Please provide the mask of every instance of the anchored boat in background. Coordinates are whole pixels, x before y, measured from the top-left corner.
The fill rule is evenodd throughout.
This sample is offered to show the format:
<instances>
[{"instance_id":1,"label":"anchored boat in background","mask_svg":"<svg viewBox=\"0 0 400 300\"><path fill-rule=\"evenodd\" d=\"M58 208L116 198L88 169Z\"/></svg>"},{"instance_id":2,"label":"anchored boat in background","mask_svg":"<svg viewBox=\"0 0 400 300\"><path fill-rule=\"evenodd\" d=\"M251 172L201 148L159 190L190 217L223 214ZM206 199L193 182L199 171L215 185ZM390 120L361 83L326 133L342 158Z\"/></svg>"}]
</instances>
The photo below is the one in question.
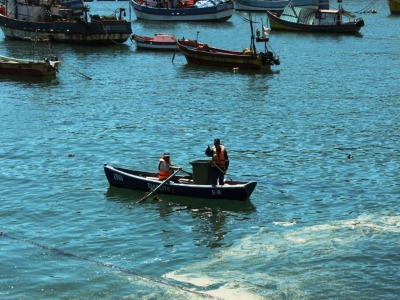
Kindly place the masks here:
<instances>
[{"instance_id":1,"label":"anchored boat in background","mask_svg":"<svg viewBox=\"0 0 400 300\"><path fill-rule=\"evenodd\" d=\"M109 16L89 15L90 6L85 6L82 0L68 1L60 2L63 4L70 4L70 8L63 5L56 5L54 0L32 0L25 2L19 2L16 0L8 0L5 5L0 6L0 26L6 38L43 40L50 39L51 43L58 42L80 44L114 44L123 43L128 40L132 32L131 23L126 21L123 17L126 13L124 8L117 9L114 14ZM73 5L70 3L77 3Z\"/></svg>"},{"instance_id":2,"label":"anchored boat in background","mask_svg":"<svg viewBox=\"0 0 400 300\"><path fill-rule=\"evenodd\" d=\"M178 40L178 47L180 51L185 57L188 63L220 67L230 67L235 70L242 69L265 69L269 70L273 65L279 65L280 63L279 57L267 47L268 37L268 29L262 25L263 34L261 36L260 29L256 30L257 37L254 36L253 22L250 14L250 18L247 20L250 24L251 30L250 47L245 49L242 51L234 51L212 47L207 44L185 39ZM256 42L264 43L264 50L259 52L256 48Z\"/></svg>"},{"instance_id":3,"label":"anchored boat in background","mask_svg":"<svg viewBox=\"0 0 400 300\"><path fill-rule=\"evenodd\" d=\"M42 61L26 59L22 59L3 56L0 56L0 75L8 75L31 76L55 76L58 71L61 62L55 57L44 58Z\"/></svg>"},{"instance_id":4,"label":"anchored boat in background","mask_svg":"<svg viewBox=\"0 0 400 300\"><path fill-rule=\"evenodd\" d=\"M298 31L311 32L338 33L349 33L358 32L364 24L363 18L358 18L353 14L343 9L341 4L342 0L338 0L339 7L337 10L313 9L300 8L294 6L291 0L282 13L267 11L269 22L272 30Z\"/></svg>"},{"instance_id":5,"label":"anchored boat in background","mask_svg":"<svg viewBox=\"0 0 400 300\"><path fill-rule=\"evenodd\" d=\"M235 10L250 11L262 11L264 12L268 10L271 11L283 11L285 7L289 4L290 0L234 0L234 6ZM329 9L329 0L294 0L293 3L294 6L299 7L313 9Z\"/></svg>"},{"instance_id":6,"label":"anchored boat in background","mask_svg":"<svg viewBox=\"0 0 400 300\"><path fill-rule=\"evenodd\" d=\"M201 0L196 2L195 0L129 0L137 18L138 19L154 21L206 21L221 22L230 19L234 11L233 3L229 0Z\"/></svg>"},{"instance_id":7,"label":"anchored boat in background","mask_svg":"<svg viewBox=\"0 0 400 300\"><path fill-rule=\"evenodd\" d=\"M51 53L51 46L49 43L46 48L50 51L49 55L40 59L34 56L37 56L36 45L36 41L32 41L32 49L30 52L30 58L19 58L11 57L0 55L0 75L8 75L31 76L41 77L44 76L55 76L59 69L62 61L58 59L55 55Z\"/></svg>"},{"instance_id":8,"label":"anchored boat in background","mask_svg":"<svg viewBox=\"0 0 400 300\"><path fill-rule=\"evenodd\" d=\"M176 38L173 34L157 33L152 37L142 36L135 34L131 35L131 40L135 42L137 47L138 48L150 50L175 50L177 46Z\"/></svg>"},{"instance_id":9,"label":"anchored boat in background","mask_svg":"<svg viewBox=\"0 0 400 300\"><path fill-rule=\"evenodd\" d=\"M388 0L389 7L391 14L400 14L400 0Z\"/></svg>"}]
</instances>

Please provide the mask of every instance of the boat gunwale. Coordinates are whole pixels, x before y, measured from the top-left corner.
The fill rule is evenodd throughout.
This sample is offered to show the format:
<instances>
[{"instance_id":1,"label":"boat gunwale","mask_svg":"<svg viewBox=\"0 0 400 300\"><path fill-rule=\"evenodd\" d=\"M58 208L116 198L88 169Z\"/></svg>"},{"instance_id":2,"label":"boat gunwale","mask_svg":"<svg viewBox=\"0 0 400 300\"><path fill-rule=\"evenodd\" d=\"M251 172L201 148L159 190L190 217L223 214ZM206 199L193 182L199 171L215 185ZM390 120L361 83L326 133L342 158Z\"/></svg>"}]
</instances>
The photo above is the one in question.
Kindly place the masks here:
<instances>
[{"instance_id":1,"label":"boat gunwale","mask_svg":"<svg viewBox=\"0 0 400 300\"><path fill-rule=\"evenodd\" d=\"M132 170L124 168L111 166L105 163L104 168L115 171L118 173L123 173L124 175L146 181L151 181L155 183L159 183L163 182L158 179L158 174L150 172ZM250 181L246 182L242 181L225 181L225 184L222 186L218 185L218 187L227 188L231 188L244 187L256 181ZM189 187L187 186L193 187L210 188L216 186L210 185L201 185L188 182L176 183L178 182L171 181L170 183L174 185L174 186L179 185L185 187ZM184 179L189 177L185 176L176 175L177 179Z\"/></svg>"}]
</instances>

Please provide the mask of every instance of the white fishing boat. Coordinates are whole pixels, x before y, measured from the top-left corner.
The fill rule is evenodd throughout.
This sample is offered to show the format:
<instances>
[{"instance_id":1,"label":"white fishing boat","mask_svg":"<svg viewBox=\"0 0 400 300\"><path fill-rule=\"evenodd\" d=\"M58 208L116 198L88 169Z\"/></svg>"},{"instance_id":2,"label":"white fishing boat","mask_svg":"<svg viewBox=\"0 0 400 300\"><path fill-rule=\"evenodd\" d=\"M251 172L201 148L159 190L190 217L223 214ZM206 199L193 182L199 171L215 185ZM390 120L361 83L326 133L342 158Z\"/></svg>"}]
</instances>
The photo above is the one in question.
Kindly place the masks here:
<instances>
[{"instance_id":1,"label":"white fishing boat","mask_svg":"<svg viewBox=\"0 0 400 300\"><path fill-rule=\"evenodd\" d=\"M235 10L250 11L283 11L285 7L289 4L290 0L235 0L234 5ZM329 9L329 0L294 0L294 6L298 7L314 9Z\"/></svg>"}]
</instances>

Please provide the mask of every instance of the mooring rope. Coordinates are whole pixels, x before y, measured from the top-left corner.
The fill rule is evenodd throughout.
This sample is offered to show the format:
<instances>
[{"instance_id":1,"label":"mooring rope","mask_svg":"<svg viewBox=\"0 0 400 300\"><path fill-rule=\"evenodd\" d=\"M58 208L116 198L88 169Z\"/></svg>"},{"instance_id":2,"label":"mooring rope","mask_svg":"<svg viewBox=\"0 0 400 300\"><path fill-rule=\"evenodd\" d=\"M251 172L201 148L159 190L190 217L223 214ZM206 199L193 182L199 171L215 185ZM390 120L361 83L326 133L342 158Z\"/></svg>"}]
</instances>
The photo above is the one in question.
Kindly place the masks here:
<instances>
[{"instance_id":1,"label":"mooring rope","mask_svg":"<svg viewBox=\"0 0 400 300\"><path fill-rule=\"evenodd\" d=\"M187 288L159 279L147 276L148 275L141 274L131 270L114 265L107 263L105 263L91 259L68 252L49 246L44 245L36 242L22 239L15 237L9 235L4 232L0 232L0 235L7 238L21 242L29 243L36 246L67 257L78 260L83 261L91 262L103 267L111 268L119 271L125 273L146 279L147 280L161 284L166 286L171 287L182 290L182 291L194 294L203 298L222 300L221 298L215 297L208 294L203 293L191 290Z\"/></svg>"},{"instance_id":2,"label":"mooring rope","mask_svg":"<svg viewBox=\"0 0 400 300\"><path fill-rule=\"evenodd\" d=\"M117 45L121 45L125 43L119 43L115 41L107 31L104 26L104 24L101 20L102 26L102 27L104 31L107 35L111 41ZM118 9L124 8L127 4L129 7L129 1L125 1L127 2ZM112 10L111 9L107 7L104 3L100 3L108 10ZM115 12L118 8L117 9L113 11Z\"/></svg>"},{"instance_id":3,"label":"mooring rope","mask_svg":"<svg viewBox=\"0 0 400 300\"><path fill-rule=\"evenodd\" d=\"M355 12L356 14L371 13L372 11L371 9L373 5L377 3L378 0L372 0L366 7L360 10Z\"/></svg>"},{"instance_id":4,"label":"mooring rope","mask_svg":"<svg viewBox=\"0 0 400 300\"><path fill-rule=\"evenodd\" d=\"M114 44L118 45L122 45L125 43L119 43L114 40L110 34L106 29L104 25L103 21L101 21L102 27L104 31L107 35L108 37Z\"/></svg>"}]
</instances>

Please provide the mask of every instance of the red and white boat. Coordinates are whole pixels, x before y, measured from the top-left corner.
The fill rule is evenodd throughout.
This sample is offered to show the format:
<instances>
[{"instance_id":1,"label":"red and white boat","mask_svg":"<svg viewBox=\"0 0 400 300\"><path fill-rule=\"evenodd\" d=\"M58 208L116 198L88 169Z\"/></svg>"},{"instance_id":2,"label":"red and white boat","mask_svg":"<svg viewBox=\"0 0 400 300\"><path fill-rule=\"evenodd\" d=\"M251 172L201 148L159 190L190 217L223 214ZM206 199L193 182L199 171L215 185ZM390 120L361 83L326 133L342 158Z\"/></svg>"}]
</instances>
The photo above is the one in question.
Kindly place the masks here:
<instances>
[{"instance_id":1,"label":"red and white boat","mask_svg":"<svg viewBox=\"0 0 400 300\"><path fill-rule=\"evenodd\" d=\"M142 36L135 34L131 35L131 40L135 42L138 49L139 48L153 50L175 50L177 47L176 37L172 34L164 33L157 33L152 37Z\"/></svg>"}]
</instances>

